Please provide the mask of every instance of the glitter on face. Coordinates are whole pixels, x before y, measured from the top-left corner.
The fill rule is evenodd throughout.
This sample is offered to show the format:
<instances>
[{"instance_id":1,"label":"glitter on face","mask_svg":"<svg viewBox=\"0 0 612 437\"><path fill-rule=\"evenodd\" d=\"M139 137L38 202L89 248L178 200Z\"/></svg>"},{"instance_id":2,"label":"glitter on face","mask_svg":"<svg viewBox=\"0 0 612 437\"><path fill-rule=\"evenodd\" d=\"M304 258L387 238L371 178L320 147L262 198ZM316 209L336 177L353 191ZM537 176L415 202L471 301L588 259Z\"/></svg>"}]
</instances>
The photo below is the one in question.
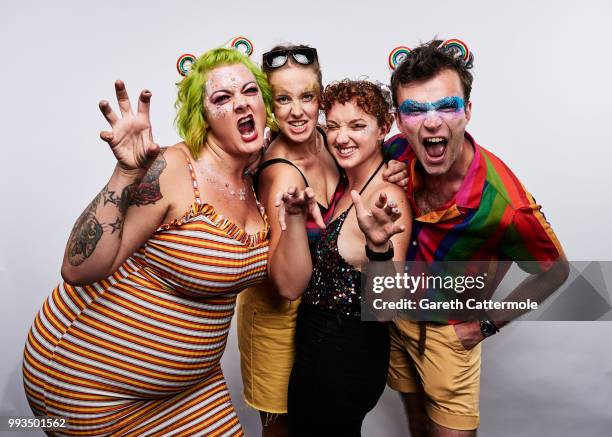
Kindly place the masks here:
<instances>
[{"instance_id":1,"label":"glitter on face","mask_svg":"<svg viewBox=\"0 0 612 437\"><path fill-rule=\"evenodd\" d=\"M404 121L408 122L422 119L434 116L438 116L444 118L454 118L464 113L465 105L463 98L456 96L445 97L434 102L418 102L407 98L399 107L399 111Z\"/></svg>"},{"instance_id":2,"label":"glitter on face","mask_svg":"<svg viewBox=\"0 0 612 437\"><path fill-rule=\"evenodd\" d=\"M210 110L209 113L211 117L217 119L221 119L225 118L228 112L227 109L222 106L220 107L215 107Z\"/></svg>"},{"instance_id":3,"label":"glitter on face","mask_svg":"<svg viewBox=\"0 0 612 437\"><path fill-rule=\"evenodd\" d=\"M205 85L205 89L206 95L210 96L216 91L222 88L231 88L237 90L240 82L233 72L225 72L216 72L211 75L208 79Z\"/></svg>"},{"instance_id":4,"label":"glitter on face","mask_svg":"<svg viewBox=\"0 0 612 437\"><path fill-rule=\"evenodd\" d=\"M289 65L275 71L268 76L274 95L274 114L281 133L290 141L299 144L313 140L313 135L315 131L319 115L319 92L316 83L316 73L310 69Z\"/></svg>"},{"instance_id":5,"label":"glitter on face","mask_svg":"<svg viewBox=\"0 0 612 437\"><path fill-rule=\"evenodd\" d=\"M239 63L219 66L208 73L202 92L202 107L207 125L207 133L211 134L211 141L218 145L229 153L252 153L261 149L266 117L266 110L263 98L256 79L247 66Z\"/></svg>"},{"instance_id":6,"label":"glitter on face","mask_svg":"<svg viewBox=\"0 0 612 437\"><path fill-rule=\"evenodd\" d=\"M218 72L213 72L207 80L204 88L206 93L205 104L206 113L212 118L219 119L223 119L233 110L233 106L229 102L235 99L226 99L218 103L211 101L216 99L210 97L216 92L221 90L225 90L238 97L241 93L241 86L245 85L238 79L232 71L222 71Z\"/></svg>"}]
</instances>

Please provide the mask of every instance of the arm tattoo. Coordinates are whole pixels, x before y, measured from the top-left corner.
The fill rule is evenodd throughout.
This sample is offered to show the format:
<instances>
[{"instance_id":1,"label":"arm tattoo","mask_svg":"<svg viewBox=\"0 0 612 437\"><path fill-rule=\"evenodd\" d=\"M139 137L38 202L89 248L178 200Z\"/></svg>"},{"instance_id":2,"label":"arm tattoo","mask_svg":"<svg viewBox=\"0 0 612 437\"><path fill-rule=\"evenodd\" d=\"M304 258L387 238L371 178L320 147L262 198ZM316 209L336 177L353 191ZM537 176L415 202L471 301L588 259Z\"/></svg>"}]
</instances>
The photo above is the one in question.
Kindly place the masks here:
<instances>
[{"instance_id":1,"label":"arm tattoo","mask_svg":"<svg viewBox=\"0 0 612 437\"><path fill-rule=\"evenodd\" d=\"M125 187L119 197L114 191L106 191L104 194L104 204L111 203L117 206L121 213L125 213L128 207L132 205L140 206L145 205L154 204L163 197L160 190L159 177L168 164L163 156L164 150L161 150L156 159L151 165L141 181Z\"/></svg>"},{"instance_id":2,"label":"arm tattoo","mask_svg":"<svg viewBox=\"0 0 612 437\"><path fill-rule=\"evenodd\" d=\"M115 231L119 231L119 236L122 237L124 219L121 217L119 215L114 223L110 223L109 225L112 229L111 234L115 234Z\"/></svg>"},{"instance_id":3,"label":"arm tattoo","mask_svg":"<svg viewBox=\"0 0 612 437\"><path fill-rule=\"evenodd\" d=\"M86 208L76 222L72 231L69 242L68 251L68 259L71 265L78 266L93 253L103 233L102 225L98 220L95 214L97 207L107 188L106 185L102 191L98 194Z\"/></svg>"},{"instance_id":4,"label":"arm tattoo","mask_svg":"<svg viewBox=\"0 0 612 437\"><path fill-rule=\"evenodd\" d=\"M112 234L119 230L119 237L122 237L125 213L130 205L140 206L154 204L162 198L159 181L159 177L168 164L163 156L164 150L162 150L154 161L141 181L126 186L118 196L115 191L110 191L107 184L102 190L92 201L77 220L70 236L68 250L68 259L71 265L78 266L91 256L104 232L103 227L109 226ZM111 203L117 206L120 214L113 223L105 224L100 222L96 215L96 210L102 199L104 205Z\"/></svg>"},{"instance_id":5,"label":"arm tattoo","mask_svg":"<svg viewBox=\"0 0 612 437\"><path fill-rule=\"evenodd\" d=\"M142 180L138 186L134 188L128 200L130 205L134 205L138 206L152 204L159 200L163 197L160 190L159 177L167 165L165 158L163 156L164 150L161 150L154 162L152 164Z\"/></svg>"}]
</instances>

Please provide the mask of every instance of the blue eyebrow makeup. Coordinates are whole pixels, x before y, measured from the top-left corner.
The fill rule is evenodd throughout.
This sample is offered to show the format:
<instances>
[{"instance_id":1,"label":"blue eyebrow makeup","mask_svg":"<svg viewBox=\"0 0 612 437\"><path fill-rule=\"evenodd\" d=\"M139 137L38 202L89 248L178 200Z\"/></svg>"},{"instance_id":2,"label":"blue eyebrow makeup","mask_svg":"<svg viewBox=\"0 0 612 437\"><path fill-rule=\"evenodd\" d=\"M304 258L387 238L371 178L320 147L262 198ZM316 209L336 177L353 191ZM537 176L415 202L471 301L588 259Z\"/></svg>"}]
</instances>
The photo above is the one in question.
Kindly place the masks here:
<instances>
[{"instance_id":1,"label":"blue eyebrow makeup","mask_svg":"<svg viewBox=\"0 0 612 437\"><path fill-rule=\"evenodd\" d=\"M460 97L456 96L445 97L434 102L425 102L423 103L408 99L402 102L402 103L399 107L399 111L403 114L409 116L414 116L423 115L433 111L444 113L456 113L464 110L465 106L464 100Z\"/></svg>"}]
</instances>

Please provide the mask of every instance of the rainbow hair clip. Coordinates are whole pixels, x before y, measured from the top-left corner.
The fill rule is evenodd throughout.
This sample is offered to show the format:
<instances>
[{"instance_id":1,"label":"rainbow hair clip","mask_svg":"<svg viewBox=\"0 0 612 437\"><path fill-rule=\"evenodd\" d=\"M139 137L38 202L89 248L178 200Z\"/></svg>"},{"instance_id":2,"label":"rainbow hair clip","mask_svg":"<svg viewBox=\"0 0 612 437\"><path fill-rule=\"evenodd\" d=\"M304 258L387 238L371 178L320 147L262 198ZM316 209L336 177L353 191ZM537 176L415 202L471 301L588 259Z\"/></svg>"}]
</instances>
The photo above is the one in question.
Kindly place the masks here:
<instances>
[{"instance_id":1,"label":"rainbow hair clip","mask_svg":"<svg viewBox=\"0 0 612 437\"><path fill-rule=\"evenodd\" d=\"M439 47L440 49L444 49L452 53L454 52L456 55L463 59L464 63L468 63L470 59L471 53L468 48L468 47L465 43L458 39L448 39L441 43Z\"/></svg>"},{"instance_id":2,"label":"rainbow hair clip","mask_svg":"<svg viewBox=\"0 0 612 437\"><path fill-rule=\"evenodd\" d=\"M253 52L253 44L249 39L243 36L237 36L228 41L223 47L234 49L250 57ZM181 76L187 76L193 64L196 62L197 58L195 55L188 53L181 55L178 59L176 65L177 70Z\"/></svg>"},{"instance_id":3,"label":"rainbow hair clip","mask_svg":"<svg viewBox=\"0 0 612 437\"><path fill-rule=\"evenodd\" d=\"M388 59L388 65L391 71L395 71L395 70L407 57L412 50L405 46L398 46L392 50L389 54Z\"/></svg>"},{"instance_id":4,"label":"rainbow hair clip","mask_svg":"<svg viewBox=\"0 0 612 437\"><path fill-rule=\"evenodd\" d=\"M187 75L196 59L196 56L192 54L182 54L178 59L176 65L178 71L180 75L185 76Z\"/></svg>"},{"instance_id":5,"label":"rainbow hair clip","mask_svg":"<svg viewBox=\"0 0 612 437\"><path fill-rule=\"evenodd\" d=\"M231 39L226 45L226 47L235 49L250 57L253 52L253 45L251 41L247 38L243 36L238 36Z\"/></svg>"}]
</instances>

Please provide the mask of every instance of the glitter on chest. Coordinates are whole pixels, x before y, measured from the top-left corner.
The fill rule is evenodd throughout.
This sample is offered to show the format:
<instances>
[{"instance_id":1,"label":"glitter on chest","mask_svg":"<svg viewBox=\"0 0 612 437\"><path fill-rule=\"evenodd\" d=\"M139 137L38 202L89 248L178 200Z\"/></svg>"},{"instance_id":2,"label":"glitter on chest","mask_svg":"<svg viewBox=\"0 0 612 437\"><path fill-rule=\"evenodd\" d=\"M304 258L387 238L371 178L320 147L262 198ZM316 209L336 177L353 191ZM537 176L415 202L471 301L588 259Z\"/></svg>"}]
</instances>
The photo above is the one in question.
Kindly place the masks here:
<instances>
[{"instance_id":1,"label":"glitter on chest","mask_svg":"<svg viewBox=\"0 0 612 437\"><path fill-rule=\"evenodd\" d=\"M313 270L311 279L304 293L303 300L306 304L314 305L322 309L336 312L348 316L361 317L361 273L343 259L338 250L337 241L340 230L349 212L345 212L327 226L329 227L321 233L321 238L317 241L313 255Z\"/></svg>"}]
</instances>

